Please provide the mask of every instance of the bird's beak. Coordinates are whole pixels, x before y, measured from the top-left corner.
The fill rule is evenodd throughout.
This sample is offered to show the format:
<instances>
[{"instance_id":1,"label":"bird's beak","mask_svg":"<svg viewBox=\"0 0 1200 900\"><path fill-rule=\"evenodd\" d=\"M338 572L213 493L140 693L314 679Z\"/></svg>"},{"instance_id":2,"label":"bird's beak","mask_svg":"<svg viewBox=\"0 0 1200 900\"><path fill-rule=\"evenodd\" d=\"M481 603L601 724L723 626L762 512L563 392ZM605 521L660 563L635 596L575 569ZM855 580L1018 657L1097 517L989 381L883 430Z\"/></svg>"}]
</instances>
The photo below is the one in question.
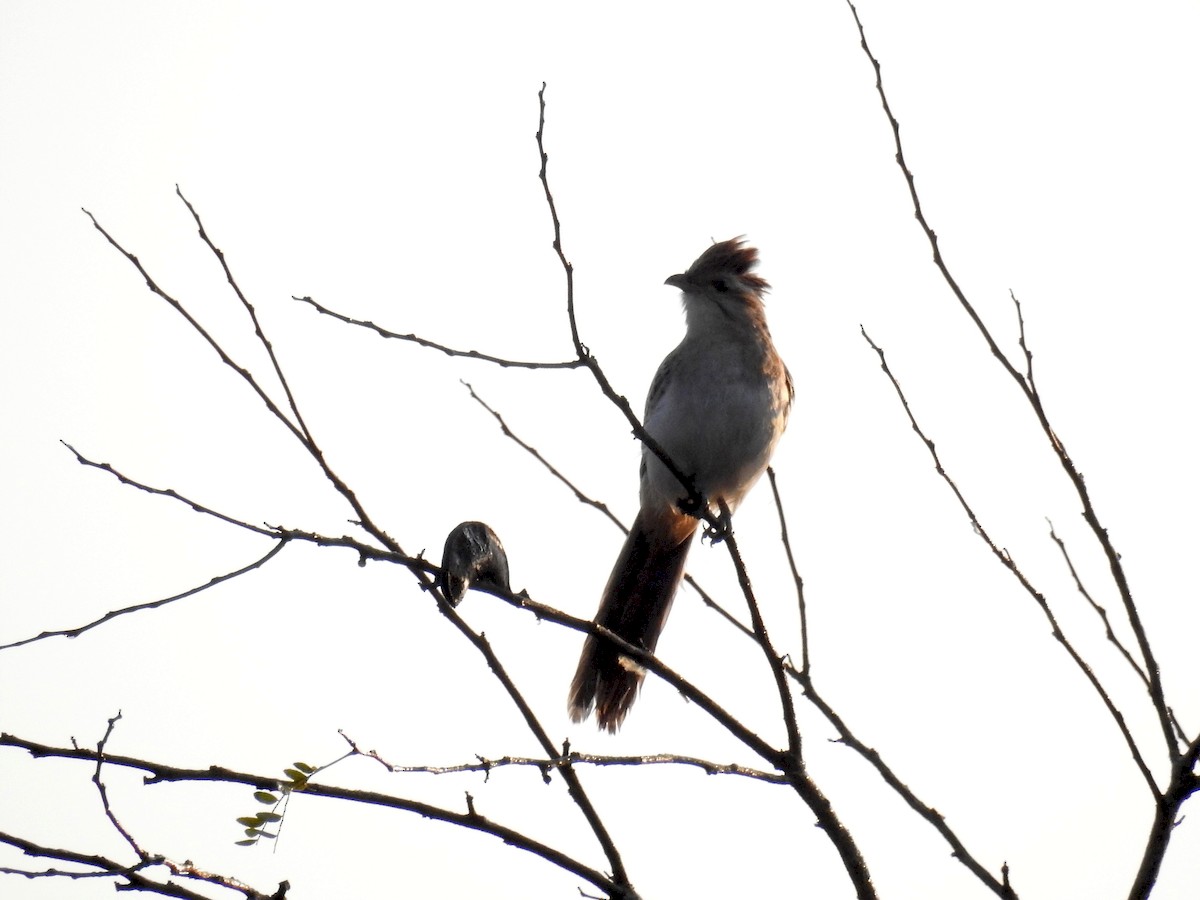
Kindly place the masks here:
<instances>
[{"instance_id":1,"label":"bird's beak","mask_svg":"<svg viewBox=\"0 0 1200 900\"><path fill-rule=\"evenodd\" d=\"M681 290L686 290L689 283L689 281L686 274L681 273L670 276L665 280L664 284L678 288Z\"/></svg>"}]
</instances>

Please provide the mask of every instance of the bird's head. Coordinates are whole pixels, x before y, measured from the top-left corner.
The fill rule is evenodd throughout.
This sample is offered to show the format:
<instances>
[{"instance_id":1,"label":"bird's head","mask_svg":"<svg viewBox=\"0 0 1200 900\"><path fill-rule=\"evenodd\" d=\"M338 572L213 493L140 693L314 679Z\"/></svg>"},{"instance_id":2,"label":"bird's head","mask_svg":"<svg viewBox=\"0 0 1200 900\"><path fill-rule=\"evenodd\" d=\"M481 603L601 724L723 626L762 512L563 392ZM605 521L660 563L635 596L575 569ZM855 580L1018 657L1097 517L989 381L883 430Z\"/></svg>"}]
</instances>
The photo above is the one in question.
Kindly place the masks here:
<instances>
[{"instance_id":1,"label":"bird's head","mask_svg":"<svg viewBox=\"0 0 1200 900\"><path fill-rule=\"evenodd\" d=\"M752 307L760 308L762 294L770 287L767 281L751 271L758 263L757 249L746 245L743 238L739 237L714 244L705 250L685 272L668 277L664 284L679 288L684 294L684 305L691 323L696 306L710 307L708 301L727 314L736 314L739 308Z\"/></svg>"}]
</instances>

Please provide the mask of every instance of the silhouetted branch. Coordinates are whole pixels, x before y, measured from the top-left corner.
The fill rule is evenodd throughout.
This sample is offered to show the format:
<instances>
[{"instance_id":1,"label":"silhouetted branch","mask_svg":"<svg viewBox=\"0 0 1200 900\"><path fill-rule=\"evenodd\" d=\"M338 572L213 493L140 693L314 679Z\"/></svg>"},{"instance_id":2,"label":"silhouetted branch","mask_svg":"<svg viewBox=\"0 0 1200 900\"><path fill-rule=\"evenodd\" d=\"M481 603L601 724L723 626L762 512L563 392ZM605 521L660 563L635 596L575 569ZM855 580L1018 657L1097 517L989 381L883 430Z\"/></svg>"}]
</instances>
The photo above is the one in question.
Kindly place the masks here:
<instances>
[{"instance_id":1,"label":"silhouetted branch","mask_svg":"<svg viewBox=\"0 0 1200 900\"><path fill-rule=\"evenodd\" d=\"M1186 750L1173 764L1168 788L1157 800L1152 824L1143 856L1129 894L1129 900L1148 900L1153 890L1174 829L1180 822L1180 811L1183 805L1200 787L1200 779L1195 772L1200 759L1200 735L1187 746Z\"/></svg>"},{"instance_id":2,"label":"silhouetted branch","mask_svg":"<svg viewBox=\"0 0 1200 900\"><path fill-rule=\"evenodd\" d=\"M679 468L655 439L648 434L626 397L617 393L608 380L599 363L580 340L576 323L574 297L573 265L568 261L563 248L561 224L547 174L548 158L544 140L545 118L545 83L539 92L539 127L535 136L541 165L539 173L552 223L553 233L553 246L565 275L567 312L572 339L579 360L591 373L603 393L623 414L636 438L658 458L684 489L687 498L681 498L681 509L706 521L716 529L722 526L695 488L693 477Z\"/></svg>"},{"instance_id":3,"label":"silhouetted branch","mask_svg":"<svg viewBox=\"0 0 1200 900\"><path fill-rule=\"evenodd\" d=\"M575 314L574 297L573 266L566 258L562 242L562 229L555 202L547 177L548 157L544 142L546 106L545 99L546 84L544 81L538 93L539 109L538 128L535 137L538 149L540 165L539 175L548 209L551 215L553 231L553 246L564 272L567 305L566 307L572 343L579 361L584 362L590 358L590 353L580 340Z\"/></svg>"},{"instance_id":4,"label":"silhouetted branch","mask_svg":"<svg viewBox=\"0 0 1200 900\"><path fill-rule=\"evenodd\" d=\"M345 323L370 330L385 339L394 339L414 343L420 346L438 351L448 356L467 358L490 363L506 368L545 369L574 369L585 365L578 359L549 362L515 360L491 355L472 350L459 350L410 333L404 334L391 331L371 321L355 319L330 309L308 296L299 297L293 296L293 300L310 305L320 313L329 316Z\"/></svg>"},{"instance_id":5,"label":"silhouetted branch","mask_svg":"<svg viewBox=\"0 0 1200 900\"><path fill-rule=\"evenodd\" d=\"M0 651L6 650L53 637L62 637L73 638L124 615L161 607L197 594L224 582L229 581L264 565L283 549L287 542L286 538L277 542L264 556L249 564L231 572L210 579L207 583L171 596L110 611L104 615L83 625L68 629L48 630L31 637L0 645Z\"/></svg>"},{"instance_id":6,"label":"silhouetted branch","mask_svg":"<svg viewBox=\"0 0 1200 900\"><path fill-rule=\"evenodd\" d=\"M776 474L773 467L768 466L767 473L776 506L781 532L780 538L786 554L796 591L800 625L801 663L799 674L807 676L810 666L808 643L808 632L807 609L804 592L804 584L796 563L790 540L782 499L778 488Z\"/></svg>"},{"instance_id":7,"label":"silhouetted branch","mask_svg":"<svg viewBox=\"0 0 1200 900\"><path fill-rule=\"evenodd\" d=\"M261 327L256 311L239 286L228 264L224 253L212 241L207 233L200 217L193 206L182 193L177 183L176 194L185 205L192 216L201 238L218 260L230 286L248 314L254 327L255 334L267 353L278 381L284 392L296 423L304 438L309 444L313 444L313 438L301 414L287 379L278 361L272 344Z\"/></svg>"},{"instance_id":8,"label":"silhouetted branch","mask_svg":"<svg viewBox=\"0 0 1200 900\"><path fill-rule=\"evenodd\" d=\"M405 798L369 791L356 790L309 782L300 794L306 797L316 797L346 801L417 813L423 817L446 822L495 836L510 845L528 851L610 893L614 897L636 900L637 894L632 889L585 865L558 850L469 810L464 813ZM214 766L204 769L189 769L128 756L111 754L80 747L58 747L28 740L0 732L0 745L26 750L35 758L60 758L94 762L102 761L106 765L139 770L146 773L145 784L184 782L208 782L238 784L261 790L280 790L280 779ZM72 861L86 862L85 858ZM180 894L168 896L193 896Z\"/></svg>"},{"instance_id":9,"label":"silhouetted branch","mask_svg":"<svg viewBox=\"0 0 1200 900\"><path fill-rule=\"evenodd\" d=\"M188 312L181 302L164 291L153 279L136 256L127 250L103 228L91 213L84 210L94 226L108 242L130 262L142 276L150 290L165 301L183 317L191 327L217 354L221 361L237 373L266 406L268 410L300 443L318 464L327 479L351 506L356 515L358 524L390 550L402 552L398 544L374 523L354 492L330 467L320 448L307 432L291 420L269 396L251 372L234 361L215 338ZM180 192L180 197L198 223L207 245L215 251L204 232L198 216ZM240 295L233 278L226 267L228 278ZM218 256L224 268L224 256Z\"/></svg>"},{"instance_id":10,"label":"silhouetted branch","mask_svg":"<svg viewBox=\"0 0 1200 900\"><path fill-rule=\"evenodd\" d=\"M462 382L474 400L495 418L499 425L503 434L532 456L554 477L566 486L575 496L578 501L599 511L625 535L629 534L629 528L613 514L606 504L583 493L580 488L544 457L538 450L515 433L509 426L501 414L480 397L469 383ZM754 632L720 604L689 574L685 574L684 581L696 592L703 603L748 637L754 639Z\"/></svg>"},{"instance_id":11,"label":"silhouetted branch","mask_svg":"<svg viewBox=\"0 0 1200 900\"><path fill-rule=\"evenodd\" d=\"M77 746L72 748L71 756L80 759L91 758L95 763L92 781L96 787L105 817L137 857L137 863L127 865L106 857L47 847L9 834L0 833L0 840L32 857L62 861L88 867L86 871L49 869L41 870L22 870L0 867L0 873L26 876L31 879L50 878L82 879L89 878L114 878L116 891L133 890L186 900L210 900L209 895L196 892L171 881L158 881L144 873L159 867L167 869L171 876L235 891L247 900L284 900L289 887L285 880L274 894L267 895L234 878L203 870L190 861L180 864L164 856L147 852L118 818L112 807L101 774L103 764L108 760L105 749L121 716L120 711L108 721L106 730L95 751L83 750ZM45 750L45 746L24 742L24 747L36 756L57 755L52 753L34 751L34 747ZM2 734L0 744L21 746L22 742Z\"/></svg>"},{"instance_id":12,"label":"silhouetted branch","mask_svg":"<svg viewBox=\"0 0 1200 900\"><path fill-rule=\"evenodd\" d=\"M0 831L0 843L6 844L33 858L57 861L88 868L84 870L63 870L52 868L35 870L0 867L0 874L22 876L28 879L59 879L78 880L104 878L113 879L117 891L136 891L184 900L212 900L212 895L194 891L170 881L159 881L147 874L160 867L166 868L171 875L195 880L211 886L226 888L240 895L241 900L285 900L290 885L285 880L273 894L262 893L234 878L202 870L194 866L173 866L163 857L128 865L104 856L51 847Z\"/></svg>"},{"instance_id":13,"label":"silhouetted branch","mask_svg":"<svg viewBox=\"0 0 1200 900\"><path fill-rule=\"evenodd\" d=\"M914 811L934 827L952 849L952 855L977 877L986 887L1003 900L1017 900L1018 895L1009 883L1007 863L1002 866L1002 878L996 878L968 851L958 836L946 823L943 815L919 799L916 795L895 773L884 761L878 752L857 738L842 719L817 691L808 674L800 677L807 697L833 725L838 732L840 741L855 751L874 767L883 779L905 802Z\"/></svg>"},{"instance_id":14,"label":"silhouetted branch","mask_svg":"<svg viewBox=\"0 0 1200 900\"><path fill-rule=\"evenodd\" d=\"M547 755L553 755L556 749L535 713L508 674L485 636L471 628L453 606L444 600L438 604L441 612L484 657L493 674L504 688L518 708L529 729ZM572 767L566 765L559 768L570 795L590 825L613 869L613 876L621 895L635 896L618 849Z\"/></svg>"},{"instance_id":15,"label":"silhouetted branch","mask_svg":"<svg viewBox=\"0 0 1200 900\"><path fill-rule=\"evenodd\" d=\"M1129 749L1133 759L1151 791L1156 797L1160 794L1155 780L1132 735L1123 716L1094 672L1061 630L1045 596L1033 585L1008 552L997 546L960 490L943 466L933 441L928 438L916 419L898 381L890 369L882 349L874 343L864 329L860 329L863 337L879 357L881 368L891 383L914 430L930 454L935 470L952 492L971 523L975 532L984 542L995 557L1017 580L1021 586L1037 604L1050 624L1052 634L1087 679L1110 713Z\"/></svg>"},{"instance_id":16,"label":"silhouetted branch","mask_svg":"<svg viewBox=\"0 0 1200 900\"><path fill-rule=\"evenodd\" d=\"M357 515L357 524L395 555L406 556L399 544L371 519L355 492L332 469L319 446L305 428L301 428L291 421L266 393L256 379L248 370L237 365L218 342L190 315L180 302L161 289L148 274L136 256L125 249L87 212L97 230L134 265L152 291L169 303L214 350L223 362L235 370L266 405L271 414L281 421L318 464L326 478L351 506ZM510 680L485 638L468 627L438 592L440 611L485 657L495 677L499 680L548 756L556 750L515 684ZM605 852L619 888L618 894L633 895L618 851L581 784L569 765L559 768L571 797L579 807ZM241 297L241 293L221 254L208 238L199 217L186 199L180 194L200 229L206 244L218 257L235 292ZM410 570L424 590L434 590L435 584L423 567L409 566ZM265 346L268 342L258 326L257 317L250 309L252 319Z\"/></svg>"},{"instance_id":17,"label":"silhouetted branch","mask_svg":"<svg viewBox=\"0 0 1200 900\"><path fill-rule=\"evenodd\" d=\"M525 767L538 769L548 784L550 771L568 764L602 767L619 766L667 765L698 768L710 775L734 775L774 784L787 784L784 775L750 767L737 763L719 763L691 756L663 753L646 755L622 756L587 754L568 750L561 755L547 758L520 757L507 755L499 758L476 757L476 762L446 765L410 765L392 763L375 750L364 750L343 731L338 732L352 749L352 753L376 761L390 772L404 774L432 774L437 775L467 773L489 774L492 770L507 767Z\"/></svg>"},{"instance_id":18,"label":"silhouetted branch","mask_svg":"<svg viewBox=\"0 0 1200 900\"><path fill-rule=\"evenodd\" d=\"M229 516L182 495L172 489L157 488L129 477L116 469L111 464L96 462L84 456L73 446L65 441L61 441L81 465L98 469L115 477L121 483L147 493L172 499L182 503L199 513L215 518L225 523L268 537L277 537L274 531L266 527L253 524Z\"/></svg>"},{"instance_id":19,"label":"silhouetted branch","mask_svg":"<svg viewBox=\"0 0 1200 900\"><path fill-rule=\"evenodd\" d=\"M774 470L769 467L767 471L775 501L781 528L781 539L785 549L796 587L801 624L802 663L800 669L785 663L786 674L800 685L806 697L838 731L840 742L854 750L875 768L888 786L900 796L910 807L934 826L952 848L953 854L989 888L1004 900L1016 900L1017 896L1008 883L1007 865L1004 866L1002 879L996 879L967 850L961 840L947 824L941 814L923 802L894 772L875 749L869 747L856 737L844 720L816 690L811 677L811 663L808 651L808 633L803 581L796 565L790 541L783 505Z\"/></svg>"},{"instance_id":20,"label":"silhouetted branch","mask_svg":"<svg viewBox=\"0 0 1200 900\"><path fill-rule=\"evenodd\" d=\"M1169 755L1173 761L1179 758L1181 751L1175 739L1158 666L1132 595L1119 554L1099 520L1083 477L1051 425L1033 380L1032 355L1026 343L1023 316L1015 295L1011 295L1018 313L1021 347L1026 359L1026 373L1019 372L998 345L991 333L952 275L941 253L937 236L925 217L912 173L907 164L900 136L900 126L891 109L883 84L880 64L870 49L856 8L851 0L847 0L858 28L862 48L876 73L876 88L893 135L897 163L907 184L916 218L932 249L934 262L946 283L985 341L992 354L1016 384L1036 417L1060 464L1079 497L1084 517L1106 557L1142 658L1149 681L1149 692Z\"/></svg>"},{"instance_id":21,"label":"silhouetted branch","mask_svg":"<svg viewBox=\"0 0 1200 900\"><path fill-rule=\"evenodd\" d=\"M1052 524L1047 519L1050 529L1050 536L1059 549L1065 563L1077 589L1100 618L1104 626L1107 639L1115 646L1129 665L1148 689L1149 679L1145 672L1113 631L1106 609L1096 601L1083 583L1063 540L1057 535Z\"/></svg>"}]
</instances>

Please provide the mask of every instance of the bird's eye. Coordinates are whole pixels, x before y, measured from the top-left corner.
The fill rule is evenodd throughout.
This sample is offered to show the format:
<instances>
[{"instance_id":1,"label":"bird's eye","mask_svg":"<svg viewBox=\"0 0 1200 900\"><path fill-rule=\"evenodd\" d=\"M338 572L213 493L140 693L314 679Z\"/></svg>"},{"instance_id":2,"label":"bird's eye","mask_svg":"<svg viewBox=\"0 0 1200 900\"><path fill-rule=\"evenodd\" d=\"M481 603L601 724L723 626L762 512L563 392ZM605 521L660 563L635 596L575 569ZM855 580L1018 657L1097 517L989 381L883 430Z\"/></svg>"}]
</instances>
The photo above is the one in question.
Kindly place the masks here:
<instances>
[{"instance_id":1,"label":"bird's eye","mask_svg":"<svg viewBox=\"0 0 1200 900\"><path fill-rule=\"evenodd\" d=\"M729 288L727 283L722 279L716 279L711 282L711 286L718 292L723 293L728 292Z\"/></svg>"}]
</instances>

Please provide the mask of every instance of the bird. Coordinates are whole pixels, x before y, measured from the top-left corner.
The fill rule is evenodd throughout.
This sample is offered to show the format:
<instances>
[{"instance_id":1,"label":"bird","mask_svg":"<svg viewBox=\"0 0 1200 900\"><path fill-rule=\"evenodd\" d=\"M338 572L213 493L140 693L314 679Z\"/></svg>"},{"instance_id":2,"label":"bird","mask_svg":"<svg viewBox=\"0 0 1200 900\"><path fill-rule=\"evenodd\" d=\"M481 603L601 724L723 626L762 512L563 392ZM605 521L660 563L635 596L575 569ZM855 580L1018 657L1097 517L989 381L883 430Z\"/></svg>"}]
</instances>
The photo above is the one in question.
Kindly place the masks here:
<instances>
[{"instance_id":1,"label":"bird","mask_svg":"<svg viewBox=\"0 0 1200 900\"><path fill-rule=\"evenodd\" d=\"M795 392L790 373L775 348L767 326L763 298L770 285L753 271L758 262L758 252L740 237L712 244L683 273L670 276L664 283L681 290L686 323L685 337L661 362L648 393L643 420L644 427L723 524L765 470L786 427ZM594 622L652 654L667 620L700 519L683 509L690 492L651 450L643 444L640 468L640 507L606 585ZM583 722L594 710L597 726L611 733L618 731L638 694L645 670L603 636L588 634L569 692L568 710L573 722Z\"/></svg>"},{"instance_id":2,"label":"bird","mask_svg":"<svg viewBox=\"0 0 1200 900\"><path fill-rule=\"evenodd\" d=\"M485 522L467 521L461 523L450 532L445 541L441 569L435 581L451 607L457 606L471 586L490 587L511 593L508 558L498 536Z\"/></svg>"}]
</instances>

